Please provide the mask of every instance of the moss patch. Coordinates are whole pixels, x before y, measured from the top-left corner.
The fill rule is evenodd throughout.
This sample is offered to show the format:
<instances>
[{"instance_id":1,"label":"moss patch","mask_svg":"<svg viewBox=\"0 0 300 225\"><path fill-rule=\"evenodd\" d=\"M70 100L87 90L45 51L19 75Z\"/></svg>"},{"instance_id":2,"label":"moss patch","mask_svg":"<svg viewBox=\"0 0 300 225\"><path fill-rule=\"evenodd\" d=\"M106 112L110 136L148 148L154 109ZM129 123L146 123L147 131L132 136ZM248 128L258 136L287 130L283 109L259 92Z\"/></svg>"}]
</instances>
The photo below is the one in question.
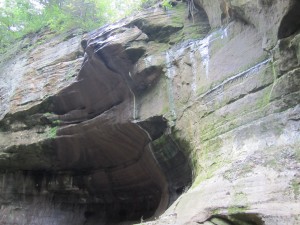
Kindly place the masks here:
<instances>
[{"instance_id":1,"label":"moss patch","mask_svg":"<svg viewBox=\"0 0 300 225\"><path fill-rule=\"evenodd\" d=\"M246 193L242 192L235 192L233 196L231 205L228 209L228 214L230 215L240 213L242 213L248 210L249 210L248 201Z\"/></svg>"},{"instance_id":2,"label":"moss patch","mask_svg":"<svg viewBox=\"0 0 300 225\"><path fill-rule=\"evenodd\" d=\"M296 180L294 180L291 182L291 186L292 188L294 193L295 199L298 199L300 192L300 181Z\"/></svg>"},{"instance_id":3,"label":"moss patch","mask_svg":"<svg viewBox=\"0 0 300 225\"><path fill-rule=\"evenodd\" d=\"M51 127L47 133L47 137L50 139L52 139L56 137L57 135L57 133L58 127L52 127L52 129Z\"/></svg>"},{"instance_id":4,"label":"moss patch","mask_svg":"<svg viewBox=\"0 0 300 225\"><path fill-rule=\"evenodd\" d=\"M55 153L53 142L49 140L45 141L28 145L16 145L9 148L4 151L7 155L7 160L2 164L1 162L0 168L9 169L13 169L17 168L19 170L39 170L48 169L52 167L55 160Z\"/></svg>"}]
</instances>

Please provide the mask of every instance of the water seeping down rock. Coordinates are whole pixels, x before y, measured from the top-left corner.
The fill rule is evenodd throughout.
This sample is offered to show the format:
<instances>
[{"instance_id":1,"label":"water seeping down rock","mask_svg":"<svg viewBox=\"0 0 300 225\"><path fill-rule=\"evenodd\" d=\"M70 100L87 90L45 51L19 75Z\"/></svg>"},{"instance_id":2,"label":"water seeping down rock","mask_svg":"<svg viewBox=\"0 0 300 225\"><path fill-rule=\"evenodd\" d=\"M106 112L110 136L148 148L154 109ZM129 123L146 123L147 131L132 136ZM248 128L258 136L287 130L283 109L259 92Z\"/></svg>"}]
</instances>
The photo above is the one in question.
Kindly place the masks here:
<instances>
[{"instance_id":1,"label":"water seeping down rock","mask_svg":"<svg viewBox=\"0 0 300 225\"><path fill-rule=\"evenodd\" d=\"M0 129L0 224L133 224L149 218L149 224L262 225L296 225L300 223L300 105L300 23L300 3L296 0L261 0L255 1L215 0L193 0L197 9L189 19L186 2L176 1L173 8L167 9L156 7L134 16L83 35L71 31L67 34L54 37L38 46L36 42L47 35L24 39L0 59Z\"/></svg>"}]
</instances>

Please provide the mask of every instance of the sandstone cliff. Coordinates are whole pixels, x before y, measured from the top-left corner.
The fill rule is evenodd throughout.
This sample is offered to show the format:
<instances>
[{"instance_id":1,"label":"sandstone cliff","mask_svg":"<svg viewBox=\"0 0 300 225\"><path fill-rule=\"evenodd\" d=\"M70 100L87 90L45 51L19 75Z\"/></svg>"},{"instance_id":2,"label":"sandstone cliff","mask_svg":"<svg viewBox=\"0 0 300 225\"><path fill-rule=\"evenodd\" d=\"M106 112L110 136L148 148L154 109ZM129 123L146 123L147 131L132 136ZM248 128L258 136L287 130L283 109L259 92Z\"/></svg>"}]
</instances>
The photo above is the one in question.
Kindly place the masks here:
<instances>
[{"instance_id":1,"label":"sandstone cliff","mask_svg":"<svg viewBox=\"0 0 300 225\"><path fill-rule=\"evenodd\" d=\"M25 39L0 59L0 129L0 224L130 224L149 218L151 224L284 225L300 225L300 105L300 3L296 0L242 0L194 0L195 7L189 19L186 2L173 2L174 7L167 9L156 7L84 35L80 35L73 31L38 44L39 37Z\"/></svg>"}]
</instances>

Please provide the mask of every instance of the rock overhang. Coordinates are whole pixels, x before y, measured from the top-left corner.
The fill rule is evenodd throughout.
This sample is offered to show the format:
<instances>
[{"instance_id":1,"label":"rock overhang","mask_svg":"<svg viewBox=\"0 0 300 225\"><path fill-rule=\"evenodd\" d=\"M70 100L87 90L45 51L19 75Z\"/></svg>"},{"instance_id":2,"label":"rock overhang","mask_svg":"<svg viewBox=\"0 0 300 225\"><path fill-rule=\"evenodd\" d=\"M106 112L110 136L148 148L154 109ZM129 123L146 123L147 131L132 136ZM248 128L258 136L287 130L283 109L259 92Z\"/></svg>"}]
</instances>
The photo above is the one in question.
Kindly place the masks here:
<instances>
[{"instance_id":1,"label":"rock overhang","mask_svg":"<svg viewBox=\"0 0 300 225\"><path fill-rule=\"evenodd\" d=\"M22 135L28 135L27 130L39 129L39 142L17 142L5 147L1 167L8 174L15 176L23 176L18 171L23 171L28 175L24 178L25 192L15 191L26 196L26 191L33 187L35 199L42 193L46 198L45 202L50 201L46 196L53 195L56 199L53 203L69 204L64 196L68 193L84 201L72 199L71 203L86 207L85 215L89 221L99 217L97 209L105 209L105 220L112 220L116 222L124 220L135 220L161 214L169 204L173 202L186 186L190 185L191 179L191 169L187 158L175 141L170 138L168 121L160 114L141 121L135 114L136 107L136 95L147 90L159 76L162 76L163 62L146 69L140 75L136 76L137 72L134 68L135 63L147 54L148 49L136 45L145 44L149 41L155 41L156 36L150 37L143 30L151 33L152 26L143 26L136 21L123 26L119 24L105 27L96 32L88 34L81 43L84 48L84 57L80 59L82 66L71 73L79 73L74 79L52 96L42 100L42 105L39 101L33 102L35 106L29 106L16 114L10 112L2 121L4 131L9 137L12 126ZM183 28L183 24L178 27L161 8L157 16L166 22L154 25L158 37L163 37L175 33ZM51 67L55 68L61 62L57 59L53 62L44 62L43 71ZM173 155L165 157L161 149L164 145ZM147 16L152 13L144 15L140 21L154 23ZM151 143L161 138L165 139L159 146ZM180 176L184 178L178 182L174 181ZM69 67L64 73L68 75ZM66 55L65 60L71 60ZM31 54L35 57L35 50ZM27 160L26 156L33 156ZM8 186L14 184L7 182ZM143 77L149 78L144 81ZM173 167L177 170L172 172Z\"/></svg>"},{"instance_id":2,"label":"rock overhang","mask_svg":"<svg viewBox=\"0 0 300 225\"><path fill-rule=\"evenodd\" d=\"M281 32L296 12L288 13L294 1L284 2L259 1L255 4L250 1L200 1L194 3L206 9L198 14L202 20L187 24L181 21L185 16L179 3L177 15L173 10L158 10L156 16L147 13L132 21L124 20L112 26L106 26L85 36L82 45L85 50L82 67L76 79L52 97L48 104L27 114L41 114L42 122L32 123L32 119L10 117L11 121L31 121L21 125L4 119L8 132L14 124L14 129L25 129L30 126L47 126L47 135L33 140L51 143L50 154L44 154L43 147L33 141L33 145L24 144L19 147L12 146L1 158L6 162L11 159L16 163L12 169L18 169L18 164L33 148L35 171L30 171L30 160L25 161L23 170L28 172L33 181L28 187L38 184L36 191L42 193L54 189L58 200L62 202L66 201L66 193L75 194L69 201L81 206L80 215L91 222L105 218L113 222L144 218L153 215L157 216L182 193L196 176L192 189L168 210L165 223L238 223L271 224L272 219L276 220L276 206L280 189L293 192L285 182L290 182L297 194L297 172L290 168L296 168L294 147L297 140L297 111L299 83L298 71L297 32L293 24L287 31L289 37L282 36ZM278 179L278 185L270 184L277 169L271 158L279 155L284 155L283 160L288 160L288 166ZM270 188L260 197L270 206L265 213L264 205L252 194L256 187L251 181L256 178ZM289 194L290 204L294 210L290 222L298 210ZM216 28L222 25L221 29L213 31L203 39L211 27ZM192 34L190 28L195 29L195 24L201 28ZM156 223L164 224L164 216ZM258 149L269 152L269 156L262 153ZM274 47L278 37L283 39ZM243 182L247 183L247 188L241 187ZM271 201L265 196L274 196ZM277 221L286 221L282 216ZM266 15L262 22L260 15ZM56 156L49 161L49 155ZM149 35L154 30L156 35ZM174 43L181 43L173 48Z\"/></svg>"}]
</instances>

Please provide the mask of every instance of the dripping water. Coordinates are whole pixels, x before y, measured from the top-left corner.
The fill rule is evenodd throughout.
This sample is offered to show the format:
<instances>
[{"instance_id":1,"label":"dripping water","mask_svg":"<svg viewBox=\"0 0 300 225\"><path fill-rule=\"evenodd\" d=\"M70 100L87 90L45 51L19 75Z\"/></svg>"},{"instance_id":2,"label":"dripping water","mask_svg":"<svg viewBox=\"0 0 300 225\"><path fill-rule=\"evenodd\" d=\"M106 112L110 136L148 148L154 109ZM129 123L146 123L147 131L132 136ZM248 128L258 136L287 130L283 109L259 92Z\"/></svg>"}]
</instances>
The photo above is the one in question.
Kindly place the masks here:
<instances>
[{"instance_id":1,"label":"dripping water","mask_svg":"<svg viewBox=\"0 0 300 225\"><path fill-rule=\"evenodd\" d=\"M186 43L183 43L179 46L175 46L171 49L167 51L165 55L166 59L166 69L168 94L170 110L171 115L175 120L176 116L176 113L174 99L173 84L173 80L176 72L172 64L174 59L178 59L184 55L187 48L191 49L189 54L192 70L192 75L191 90L195 98L197 94L197 83L199 74L198 70L197 59L196 59L198 54L201 58L202 64L205 71L205 75L206 79L209 79L209 66L210 62L209 47L211 43L219 39L223 39L228 37L228 28L226 27L213 32L206 37L200 40L196 40L190 41ZM147 67L151 62L151 58L148 57L144 59L144 61Z\"/></svg>"},{"instance_id":2,"label":"dripping water","mask_svg":"<svg viewBox=\"0 0 300 225\"><path fill-rule=\"evenodd\" d=\"M191 47L190 56L189 54L190 58L192 71L192 85L191 83L192 92L194 95L194 96L196 95L197 87L197 70L196 65L197 63L195 57L195 52L192 50L196 47L193 46L196 44L192 43Z\"/></svg>"},{"instance_id":3,"label":"dripping water","mask_svg":"<svg viewBox=\"0 0 300 225\"><path fill-rule=\"evenodd\" d=\"M136 102L136 97L133 91L130 89L131 92L133 96L133 118L135 121L137 117Z\"/></svg>"},{"instance_id":4,"label":"dripping water","mask_svg":"<svg viewBox=\"0 0 300 225\"><path fill-rule=\"evenodd\" d=\"M147 56L149 57L144 58L144 60L146 68L150 67L151 65L152 67L152 56Z\"/></svg>"},{"instance_id":5,"label":"dripping water","mask_svg":"<svg viewBox=\"0 0 300 225\"><path fill-rule=\"evenodd\" d=\"M3 173L2 178L2 186L1 184L2 188L1 192L4 193L6 192L5 188L7 187L5 187L6 181L6 176L7 172L5 170L5 173Z\"/></svg>"},{"instance_id":6,"label":"dripping water","mask_svg":"<svg viewBox=\"0 0 300 225\"><path fill-rule=\"evenodd\" d=\"M201 57L202 61L202 64L205 70L205 76L207 80L209 77L209 73L210 55L209 49L210 43L211 43L219 39L223 39L228 37L228 28L226 27L218 30L212 33L206 37L200 40L196 40L189 43L191 51L190 54L190 58L192 66L192 72L193 76L192 89L193 93L196 93L197 85L196 80L197 82L197 72L196 68L197 68L196 64L195 55L198 51L198 53Z\"/></svg>"},{"instance_id":7,"label":"dripping water","mask_svg":"<svg viewBox=\"0 0 300 225\"><path fill-rule=\"evenodd\" d=\"M206 78L208 79L209 69L209 47L211 35L210 35L202 40L201 40L197 43L199 47L198 46L198 50L201 56L203 65L205 69Z\"/></svg>"},{"instance_id":8,"label":"dripping water","mask_svg":"<svg viewBox=\"0 0 300 225\"><path fill-rule=\"evenodd\" d=\"M174 120L176 118L175 105L174 101L173 84L173 80L175 73L174 75L174 70L172 66L171 55L170 56L171 51L167 51L166 54L166 61L167 67L166 65L167 73L167 78L168 91L169 105L171 114Z\"/></svg>"},{"instance_id":9,"label":"dripping water","mask_svg":"<svg viewBox=\"0 0 300 225\"><path fill-rule=\"evenodd\" d=\"M228 27L224 27L226 28L222 28L221 31L221 39L227 38L228 36Z\"/></svg>"}]
</instances>

